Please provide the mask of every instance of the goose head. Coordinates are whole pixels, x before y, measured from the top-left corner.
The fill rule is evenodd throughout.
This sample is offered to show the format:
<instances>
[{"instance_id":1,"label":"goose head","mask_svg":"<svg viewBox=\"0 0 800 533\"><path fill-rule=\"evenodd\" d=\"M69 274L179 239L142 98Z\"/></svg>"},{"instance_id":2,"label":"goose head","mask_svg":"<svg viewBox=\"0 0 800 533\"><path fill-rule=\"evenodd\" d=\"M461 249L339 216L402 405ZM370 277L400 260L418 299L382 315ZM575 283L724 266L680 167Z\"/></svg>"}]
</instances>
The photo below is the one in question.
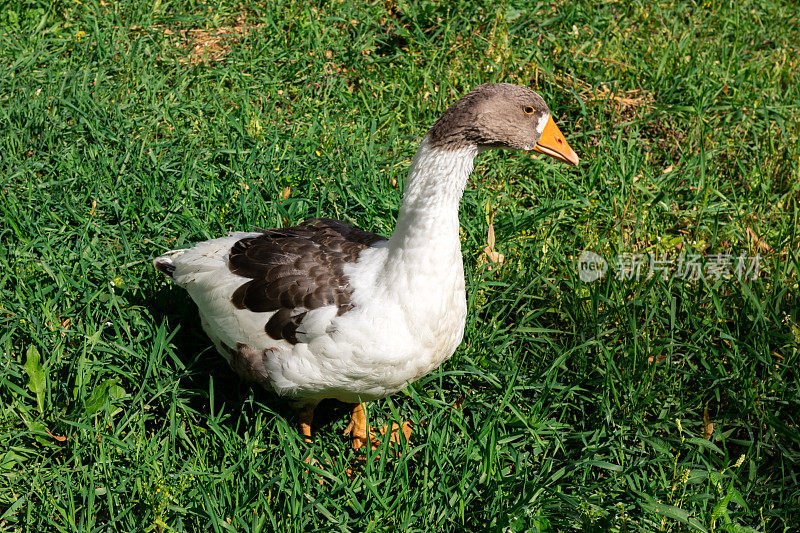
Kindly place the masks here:
<instances>
[{"instance_id":1,"label":"goose head","mask_svg":"<svg viewBox=\"0 0 800 533\"><path fill-rule=\"evenodd\" d=\"M554 121L547 105L542 97L526 87L504 83L492 83L478 86L450 107L429 130L428 139L432 148L448 151L474 146L481 150L500 148L540 152L571 165L578 165L579 158L569 145Z\"/></svg>"}]
</instances>

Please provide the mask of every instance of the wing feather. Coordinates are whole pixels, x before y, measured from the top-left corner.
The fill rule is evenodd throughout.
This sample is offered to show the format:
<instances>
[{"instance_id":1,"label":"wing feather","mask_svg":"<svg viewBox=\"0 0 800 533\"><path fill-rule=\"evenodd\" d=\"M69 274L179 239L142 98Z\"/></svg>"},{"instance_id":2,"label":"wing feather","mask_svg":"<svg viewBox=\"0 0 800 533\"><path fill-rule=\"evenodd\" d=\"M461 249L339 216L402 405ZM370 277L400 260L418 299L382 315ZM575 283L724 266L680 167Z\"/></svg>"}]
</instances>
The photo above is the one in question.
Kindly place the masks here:
<instances>
[{"instance_id":1,"label":"wing feather","mask_svg":"<svg viewBox=\"0 0 800 533\"><path fill-rule=\"evenodd\" d=\"M338 316L351 309L351 289L348 278L344 273L344 265L358 260L360 252L385 238L331 219L313 219L291 228L265 231L260 235L242 239L235 243L230 251L228 265L231 272L251 280L237 287L230 300L236 308L258 312L275 311L265 326L265 332L274 339L284 339L293 344L297 343L297 330L308 311L326 306L336 306Z\"/></svg>"}]
</instances>

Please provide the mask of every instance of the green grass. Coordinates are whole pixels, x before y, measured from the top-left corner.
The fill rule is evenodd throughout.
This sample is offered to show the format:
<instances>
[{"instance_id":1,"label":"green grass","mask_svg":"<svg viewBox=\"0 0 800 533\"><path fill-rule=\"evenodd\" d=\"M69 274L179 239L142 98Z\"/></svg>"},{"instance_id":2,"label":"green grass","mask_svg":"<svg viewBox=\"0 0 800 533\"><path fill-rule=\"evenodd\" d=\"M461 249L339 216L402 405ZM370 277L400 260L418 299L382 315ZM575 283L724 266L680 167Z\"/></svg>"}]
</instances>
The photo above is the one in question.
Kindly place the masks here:
<instances>
[{"instance_id":1,"label":"green grass","mask_svg":"<svg viewBox=\"0 0 800 533\"><path fill-rule=\"evenodd\" d=\"M0 531L315 531L785 531L800 523L800 291L798 287L800 194L800 28L796 6L775 1L643 2L406 2L320 2L309 8L293 2L100 1L12 2L0 14ZM464 342L449 363L401 393L372 405L373 423L409 418L418 425L410 446L398 459L383 450L361 461L341 435L347 416L337 405L322 410L314 443L301 442L288 404L238 381L205 338L190 298L151 269L149 259L161 252L236 230L293 224L312 216L337 217L386 235L393 229L406 169L423 132L447 106L481 81L529 84L544 96L583 163L576 169L517 153L482 154L460 209L470 312ZM757 280L605 279L588 285L578 279L576 256L587 248L610 258L623 253L763 253ZM480 257L492 213L503 266L488 269ZM224 39L202 56L196 46L222 30ZM310 453L320 465L305 466Z\"/></svg>"}]
</instances>

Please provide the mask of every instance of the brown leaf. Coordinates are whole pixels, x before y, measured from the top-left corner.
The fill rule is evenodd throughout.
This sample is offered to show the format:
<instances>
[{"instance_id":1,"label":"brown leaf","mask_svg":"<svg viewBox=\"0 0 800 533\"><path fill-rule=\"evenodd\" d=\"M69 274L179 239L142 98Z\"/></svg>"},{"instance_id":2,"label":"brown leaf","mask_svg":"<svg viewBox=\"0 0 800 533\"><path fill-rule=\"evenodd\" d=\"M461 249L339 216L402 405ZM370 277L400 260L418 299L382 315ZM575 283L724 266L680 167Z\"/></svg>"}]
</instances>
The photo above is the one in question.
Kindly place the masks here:
<instances>
[{"instance_id":1,"label":"brown leaf","mask_svg":"<svg viewBox=\"0 0 800 533\"><path fill-rule=\"evenodd\" d=\"M67 436L61 436L55 435L47 429L45 427L45 430L52 438L58 442L64 442L67 440Z\"/></svg>"},{"instance_id":2,"label":"brown leaf","mask_svg":"<svg viewBox=\"0 0 800 533\"><path fill-rule=\"evenodd\" d=\"M766 253L772 251L771 247L765 242L759 238L759 237L749 225L746 229L746 233L756 246L758 251Z\"/></svg>"},{"instance_id":3,"label":"brown leaf","mask_svg":"<svg viewBox=\"0 0 800 533\"><path fill-rule=\"evenodd\" d=\"M703 436L706 440L710 440L713 436L714 432L714 423L710 420L709 409L708 404L705 405L703 416Z\"/></svg>"},{"instance_id":4,"label":"brown leaf","mask_svg":"<svg viewBox=\"0 0 800 533\"><path fill-rule=\"evenodd\" d=\"M291 192L291 188L287 186L287 187L284 188L280 194L280 198L283 200L287 200L290 196Z\"/></svg>"},{"instance_id":5,"label":"brown leaf","mask_svg":"<svg viewBox=\"0 0 800 533\"><path fill-rule=\"evenodd\" d=\"M483 249L484 254L488 258L490 262L497 264L502 264L504 260L504 255L498 252L493 250L488 246Z\"/></svg>"},{"instance_id":6,"label":"brown leaf","mask_svg":"<svg viewBox=\"0 0 800 533\"><path fill-rule=\"evenodd\" d=\"M465 397L461 394L451 406L451 410L460 410L463 405Z\"/></svg>"},{"instance_id":7,"label":"brown leaf","mask_svg":"<svg viewBox=\"0 0 800 533\"><path fill-rule=\"evenodd\" d=\"M483 248L483 251L486 259L495 264L502 264L505 257L494 249L496 241L495 237L495 233L493 225L493 221L494 215L492 215L488 228L487 239L487 246Z\"/></svg>"}]
</instances>

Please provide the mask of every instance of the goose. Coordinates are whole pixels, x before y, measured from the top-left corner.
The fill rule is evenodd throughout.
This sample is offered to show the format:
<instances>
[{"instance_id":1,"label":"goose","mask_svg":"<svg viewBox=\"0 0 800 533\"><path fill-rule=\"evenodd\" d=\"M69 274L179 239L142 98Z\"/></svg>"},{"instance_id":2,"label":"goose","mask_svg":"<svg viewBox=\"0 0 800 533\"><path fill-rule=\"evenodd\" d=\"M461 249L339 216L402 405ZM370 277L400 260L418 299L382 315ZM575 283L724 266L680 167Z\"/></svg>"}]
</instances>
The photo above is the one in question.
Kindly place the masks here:
<instances>
[{"instance_id":1,"label":"goose","mask_svg":"<svg viewBox=\"0 0 800 533\"><path fill-rule=\"evenodd\" d=\"M169 251L153 260L154 268L185 289L198 307L203 329L236 374L291 400L299 413L299 429L306 440L311 440L314 410L321 400L331 398L355 405L346 433L355 449L376 441L367 425L364 403L391 395L433 371L454 354L463 337L467 309L458 217L459 203L478 154L489 149L536 151L575 166L580 160L559 130L543 98L527 87L504 83L481 84L448 108L424 136L412 161L394 232L387 238L329 218L314 218L293 227L249 232L237 232L184 249ZM406 424L402 429L408 439L410 427Z\"/></svg>"}]
</instances>

